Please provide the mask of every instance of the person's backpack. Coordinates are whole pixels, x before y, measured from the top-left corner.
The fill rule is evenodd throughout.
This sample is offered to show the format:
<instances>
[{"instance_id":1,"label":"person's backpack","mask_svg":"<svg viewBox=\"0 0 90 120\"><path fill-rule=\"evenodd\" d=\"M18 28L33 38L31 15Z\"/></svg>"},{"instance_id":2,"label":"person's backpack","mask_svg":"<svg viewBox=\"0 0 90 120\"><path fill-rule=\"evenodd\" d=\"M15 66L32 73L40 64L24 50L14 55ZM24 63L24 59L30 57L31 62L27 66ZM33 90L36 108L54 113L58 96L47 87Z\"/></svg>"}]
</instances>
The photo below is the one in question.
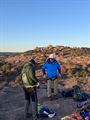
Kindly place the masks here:
<instances>
[{"instance_id":1,"label":"person's backpack","mask_svg":"<svg viewBox=\"0 0 90 120\"><path fill-rule=\"evenodd\" d=\"M28 79L27 75L29 68L29 64L27 63L25 64L24 64L21 74L22 78L22 82L24 86L28 86L30 84Z\"/></svg>"},{"instance_id":2,"label":"person's backpack","mask_svg":"<svg viewBox=\"0 0 90 120\"><path fill-rule=\"evenodd\" d=\"M45 106L42 106L41 110L39 111L38 116L44 118L49 117L47 118L52 118L56 115L55 112L51 111L50 109Z\"/></svg>"},{"instance_id":3,"label":"person's backpack","mask_svg":"<svg viewBox=\"0 0 90 120\"><path fill-rule=\"evenodd\" d=\"M30 74L33 74L28 71L33 70L32 65L28 63L26 64L25 64L22 70L22 74L21 72L22 76L22 81L23 85L28 87L28 86L32 85L30 86L36 85L36 83L31 77L32 75Z\"/></svg>"},{"instance_id":4,"label":"person's backpack","mask_svg":"<svg viewBox=\"0 0 90 120\"><path fill-rule=\"evenodd\" d=\"M29 83L26 73L22 73L22 81L25 86L28 85L29 85Z\"/></svg>"},{"instance_id":5,"label":"person's backpack","mask_svg":"<svg viewBox=\"0 0 90 120\"><path fill-rule=\"evenodd\" d=\"M83 101L87 100L88 96L86 93L81 92L81 91L80 87L76 85L77 86L73 86L73 99L77 101Z\"/></svg>"}]
</instances>

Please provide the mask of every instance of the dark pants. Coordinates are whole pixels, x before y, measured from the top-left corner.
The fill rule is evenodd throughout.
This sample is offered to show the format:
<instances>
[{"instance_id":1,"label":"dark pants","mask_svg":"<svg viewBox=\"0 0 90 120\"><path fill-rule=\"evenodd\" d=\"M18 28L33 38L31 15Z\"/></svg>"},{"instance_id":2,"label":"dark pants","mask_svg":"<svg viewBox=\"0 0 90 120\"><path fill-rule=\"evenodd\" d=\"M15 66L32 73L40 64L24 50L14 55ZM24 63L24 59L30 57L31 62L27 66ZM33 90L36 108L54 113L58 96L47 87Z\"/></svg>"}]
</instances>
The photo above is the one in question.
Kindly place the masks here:
<instances>
[{"instance_id":1,"label":"dark pants","mask_svg":"<svg viewBox=\"0 0 90 120\"><path fill-rule=\"evenodd\" d=\"M37 92L35 87L33 88L25 88L24 86L23 90L24 88L25 96L25 101L26 99L25 106L25 116L28 112L29 114L29 107L30 105L30 110L32 111L30 111L32 115L33 119L34 120L38 119L37 118L37 102L38 104L37 96Z\"/></svg>"}]
</instances>

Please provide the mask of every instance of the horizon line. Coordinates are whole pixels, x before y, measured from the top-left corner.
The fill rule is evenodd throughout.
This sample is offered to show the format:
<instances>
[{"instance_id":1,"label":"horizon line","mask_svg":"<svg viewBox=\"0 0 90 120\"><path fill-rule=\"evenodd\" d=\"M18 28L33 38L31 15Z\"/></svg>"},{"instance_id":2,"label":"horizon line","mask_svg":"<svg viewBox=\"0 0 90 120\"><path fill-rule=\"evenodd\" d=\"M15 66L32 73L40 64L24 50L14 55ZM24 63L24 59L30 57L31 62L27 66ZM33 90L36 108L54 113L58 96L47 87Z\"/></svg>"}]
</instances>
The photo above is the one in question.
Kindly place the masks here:
<instances>
[{"instance_id":1,"label":"horizon line","mask_svg":"<svg viewBox=\"0 0 90 120\"><path fill-rule=\"evenodd\" d=\"M20 53L27 52L27 51L36 49L38 47L38 48L42 48L50 46L55 47L60 46L73 48L90 48L90 47L86 46L88 47L84 46L85 47L81 46L82 47L78 46L77 47L75 46L70 46L66 45L68 46L64 45L55 45L49 44L51 45L44 46L37 46L32 49L30 49L23 51L5 51L7 50L3 51L1 49L0 53L6 53L4 52L9 53Z\"/></svg>"}]
</instances>

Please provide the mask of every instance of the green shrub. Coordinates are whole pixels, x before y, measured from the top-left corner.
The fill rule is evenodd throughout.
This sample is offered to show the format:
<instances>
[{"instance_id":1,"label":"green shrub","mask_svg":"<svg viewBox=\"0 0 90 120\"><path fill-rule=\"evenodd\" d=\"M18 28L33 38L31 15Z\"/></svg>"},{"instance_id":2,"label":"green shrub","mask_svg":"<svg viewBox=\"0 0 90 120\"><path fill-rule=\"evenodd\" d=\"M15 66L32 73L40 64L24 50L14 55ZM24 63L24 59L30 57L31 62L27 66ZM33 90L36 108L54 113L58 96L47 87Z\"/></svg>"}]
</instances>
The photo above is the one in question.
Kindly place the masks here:
<instances>
[{"instance_id":1,"label":"green shrub","mask_svg":"<svg viewBox=\"0 0 90 120\"><path fill-rule=\"evenodd\" d=\"M85 78L87 76L87 72L83 70L83 71L80 72L79 77L81 77Z\"/></svg>"},{"instance_id":2,"label":"green shrub","mask_svg":"<svg viewBox=\"0 0 90 120\"><path fill-rule=\"evenodd\" d=\"M3 65L2 68L3 72L7 74L11 72L11 64L9 63L7 63Z\"/></svg>"},{"instance_id":3,"label":"green shrub","mask_svg":"<svg viewBox=\"0 0 90 120\"><path fill-rule=\"evenodd\" d=\"M76 69L72 68L68 70L67 73L68 76L71 77L75 74L75 70Z\"/></svg>"}]
</instances>

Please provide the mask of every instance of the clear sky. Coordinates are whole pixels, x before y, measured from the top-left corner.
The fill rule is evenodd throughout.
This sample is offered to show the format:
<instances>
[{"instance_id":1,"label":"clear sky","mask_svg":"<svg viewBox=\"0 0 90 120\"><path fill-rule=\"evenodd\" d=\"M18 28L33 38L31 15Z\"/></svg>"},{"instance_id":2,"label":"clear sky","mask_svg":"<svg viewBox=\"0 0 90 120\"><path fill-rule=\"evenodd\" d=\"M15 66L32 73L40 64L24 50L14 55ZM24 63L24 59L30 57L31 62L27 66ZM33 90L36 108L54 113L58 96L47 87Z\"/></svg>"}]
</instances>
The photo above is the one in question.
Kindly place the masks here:
<instances>
[{"instance_id":1,"label":"clear sky","mask_svg":"<svg viewBox=\"0 0 90 120\"><path fill-rule=\"evenodd\" d=\"M50 44L55 45L60 45L76 47L90 47L90 0L0 0L0 51L24 51L32 49L36 47L37 46L46 46Z\"/></svg>"}]
</instances>

